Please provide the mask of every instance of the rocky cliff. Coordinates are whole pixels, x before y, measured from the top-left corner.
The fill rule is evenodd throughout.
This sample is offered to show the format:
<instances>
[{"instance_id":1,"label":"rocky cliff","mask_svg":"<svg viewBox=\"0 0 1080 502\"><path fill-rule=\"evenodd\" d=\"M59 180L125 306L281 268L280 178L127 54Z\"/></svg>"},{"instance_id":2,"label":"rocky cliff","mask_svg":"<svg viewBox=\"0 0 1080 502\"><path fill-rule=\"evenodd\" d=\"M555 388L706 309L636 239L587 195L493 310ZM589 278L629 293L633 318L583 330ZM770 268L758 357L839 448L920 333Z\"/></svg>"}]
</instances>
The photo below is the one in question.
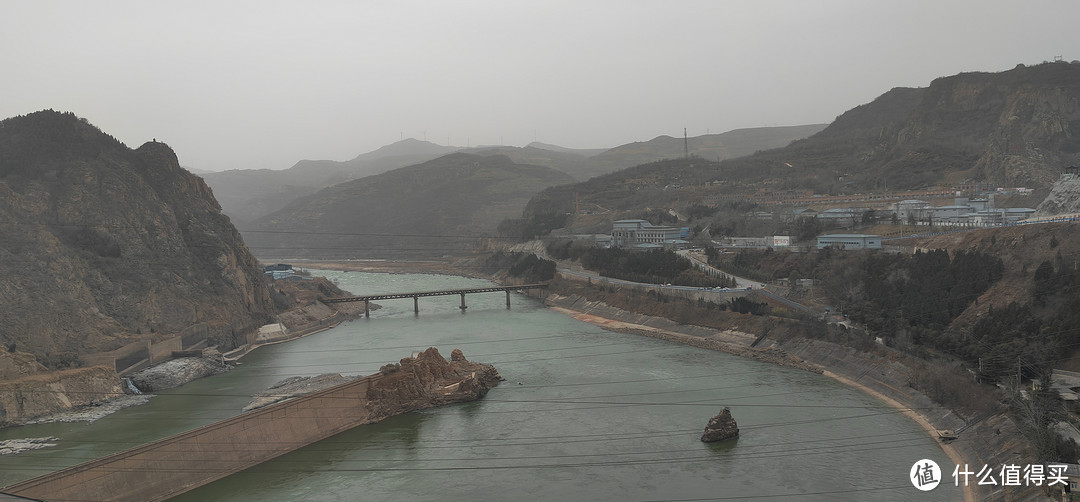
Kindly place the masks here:
<instances>
[{"instance_id":1,"label":"rocky cliff","mask_svg":"<svg viewBox=\"0 0 1080 502\"><path fill-rule=\"evenodd\" d=\"M275 309L258 264L203 181L180 167L175 153L166 144L154 141L133 150L73 114L49 110L3 120L0 124L0 278L0 342L33 354L53 369L75 364L80 354L110 350L131 342L173 335L199 323L218 346L228 347L236 343L235 334L268 321Z\"/></svg>"},{"instance_id":2,"label":"rocky cliff","mask_svg":"<svg viewBox=\"0 0 1080 502\"><path fill-rule=\"evenodd\" d=\"M709 205L740 198L765 190L808 189L820 194L844 194L922 189L933 186L951 187L971 183L986 183L1009 187L1047 188L1071 165L1080 165L1080 63L1049 63L994 73L964 73L936 79L924 88L894 88L872 101L843 113L824 130L790 145L716 163L701 159L674 160L630 168L580 183L547 188L532 198L524 211L526 217L577 212L576 208L623 210L628 215L640 215L648 208L701 204ZM596 217L575 216L568 227L572 233L594 232L604 225L589 226ZM680 224L693 227L697 220Z\"/></svg>"},{"instance_id":3,"label":"rocky cliff","mask_svg":"<svg viewBox=\"0 0 1080 502\"><path fill-rule=\"evenodd\" d=\"M794 165L820 164L842 177L844 182L871 188L916 188L929 185L949 186L966 182L988 182L1003 186L1047 187L1056 180L1065 167L1078 161L1080 147L1080 64L1050 63L1027 67L1022 65L1004 72L971 72L935 79L928 87L919 89L894 89L873 102L843 114L819 136L785 153L804 153L808 158L787 161Z\"/></svg>"},{"instance_id":4,"label":"rocky cliff","mask_svg":"<svg viewBox=\"0 0 1080 502\"><path fill-rule=\"evenodd\" d=\"M125 395L113 368L101 367L91 367L44 373L0 382L0 427L21 423L27 419L53 413L59 411L97 403Z\"/></svg>"},{"instance_id":5,"label":"rocky cliff","mask_svg":"<svg viewBox=\"0 0 1080 502\"><path fill-rule=\"evenodd\" d=\"M984 179L1006 186L1029 186L1046 187L1054 182L1065 167L1075 162L1080 151L1080 65L1061 62L1027 67L1021 65L1009 71L998 73L969 73L938 79L931 83L926 94L897 136L897 144L905 137L915 141L923 148L946 141L957 143L956 151L969 151L979 155L968 176L974 179Z\"/></svg>"},{"instance_id":6,"label":"rocky cliff","mask_svg":"<svg viewBox=\"0 0 1080 502\"><path fill-rule=\"evenodd\" d=\"M365 420L373 422L402 413L451 403L470 401L481 398L503 379L492 365L468 361L459 349L452 350L450 362L444 359L436 348L432 347L411 357L402 359L399 363L387 364L380 369L380 377L368 389L366 407L370 417ZM324 390L358 379L334 373L310 377L291 377L277 383L253 398L243 411L261 408L296 397Z\"/></svg>"},{"instance_id":7,"label":"rocky cliff","mask_svg":"<svg viewBox=\"0 0 1080 502\"><path fill-rule=\"evenodd\" d=\"M1080 213L1080 179L1075 176L1062 176L1051 188L1050 193L1039 205L1034 216L1041 218Z\"/></svg>"},{"instance_id":8,"label":"rocky cliff","mask_svg":"<svg viewBox=\"0 0 1080 502\"><path fill-rule=\"evenodd\" d=\"M489 389L497 385L503 379L492 365L467 361L459 349L453 350L450 362L444 359L436 348L432 347L412 357L401 359L400 363L384 365L379 371L385 376L368 390L369 409L372 416L379 419L429 407L474 400L483 397Z\"/></svg>"}]
</instances>

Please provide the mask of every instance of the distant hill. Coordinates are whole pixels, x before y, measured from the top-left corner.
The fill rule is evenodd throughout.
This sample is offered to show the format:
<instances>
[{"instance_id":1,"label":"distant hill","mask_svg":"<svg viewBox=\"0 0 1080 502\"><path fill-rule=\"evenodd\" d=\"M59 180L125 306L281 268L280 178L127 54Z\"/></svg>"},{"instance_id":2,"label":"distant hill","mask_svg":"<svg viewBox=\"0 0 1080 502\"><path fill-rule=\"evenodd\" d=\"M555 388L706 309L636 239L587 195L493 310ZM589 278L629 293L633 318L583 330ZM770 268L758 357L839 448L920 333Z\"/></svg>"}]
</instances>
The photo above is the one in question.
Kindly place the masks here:
<instances>
[{"instance_id":1,"label":"distant hill","mask_svg":"<svg viewBox=\"0 0 1080 502\"><path fill-rule=\"evenodd\" d=\"M213 190L225 213L236 223L241 225L283 208L294 200L335 184L421 163L455 151L481 155L505 155L517 163L545 166L565 173L579 181L640 164L666 158L682 157L683 139L661 137L645 143L634 143L613 149L574 149L536 142L525 147L491 146L466 148L444 146L409 138L343 162L324 160L304 160L285 170L232 170L201 175ZM708 159L723 159L749 154L762 149L780 147L818 131L824 125L743 129L720 134L690 138L691 152Z\"/></svg>"},{"instance_id":2,"label":"distant hill","mask_svg":"<svg viewBox=\"0 0 1080 502\"><path fill-rule=\"evenodd\" d=\"M485 156L500 155L508 157L516 163L543 166L565 173L575 181L579 181L588 178L590 173L595 170L594 163L589 157L575 150L556 147L542 148L530 145L525 147L500 146L496 147L475 148L461 151L467 153Z\"/></svg>"},{"instance_id":3,"label":"distant hill","mask_svg":"<svg viewBox=\"0 0 1080 502\"><path fill-rule=\"evenodd\" d=\"M331 185L381 173L401 167L421 163L457 150L458 148L437 145L433 143L409 138L358 156L348 161L314 160L302 160L286 170L231 170L201 175L207 184L211 186L224 212L238 224L242 224L282 208L295 199Z\"/></svg>"},{"instance_id":4,"label":"distant hill","mask_svg":"<svg viewBox=\"0 0 1080 502\"><path fill-rule=\"evenodd\" d=\"M215 171L204 170L190 167L186 166L180 166L192 173L200 176L213 173Z\"/></svg>"},{"instance_id":5,"label":"distant hill","mask_svg":"<svg viewBox=\"0 0 1080 502\"><path fill-rule=\"evenodd\" d=\"M655 161L684 157L687 145L691 156L717 161L747 155L763 150L785 146L796 140L803 139L825 128L825 124L739 129L719 134L704 135L688 138L686 142L681 138L661 136L645 142L635 142L605 150L577 150L535 142L524 148L506 147L495 147L467 150L471 153L507 155L518 162L547 166L565 172L580 181Z\"/></svg>"},{"instance_id":6,"label":"distant hill","mask_svg":"<svg viewBox=\"0 0 1080 502\"><path fill-rule=\"evenodd\" d=\"M607 151L607 148L587 149L579 149L569 148L535 141L525 146L533 148L553 151L561 153L568 153L577 154L586 157L591 157Z\"/></svg>"},{"instance_id":7,"label":"distant hill","mask_svg":"<svg viewBox=\"0 0 1080 502\"><path fill-rule=\"evenodd\" d=\"M814 188L822 194L875 189L914 189L937 185L952 185L968 181L1045 189L1057 180L1064 167L1080 163L1080 114L1080 64L1048 63L1030 67L1021 66L1000 73L966 73L935 79L927 88L891 90L874 101L844 113L819 134L783 149L724 163L729 179L783 179L785 184Z\"/></svg>"},{"instance_id":8,"label":"distant hill","mask_svg":"<svg viewBox=\"0 0 1080 502\"><path fill-rule=\"evenodd\" d=\"M80 354L110 350L135 341L155 341L196 326L216 344L226 349L236 345L236 335L269 321L275 310L259 266L203 181L179 166L175 153L164 143L148 142L134 151L73 114L49 110L3 120L0 130L0 277L0 343L10 344L47 362L59 354Z\"/></svg>"},{"instance_id":9,"label":"distant hill","mask_svg":"<svg viewBox=\"0 0 1080 502\"><path fill-rule=\"evenodd\" d=\"M571 212L575 207L608 212L610 218L619 218L627 211L639 213L650 207L684 209L693 205L762 190L810 189L819 194L840 194L907 190L974 182L1033 188L1045 193L1067 166L1080 164L1080 96L1080 63L1048 63L1030 67L1020 66L1001 73L966 73L934 80L927 88L894 88L871 102L847 111L818 133L785 146L719 162L704 156L690 159L673 159L623 170L577 184L551 188L537 195L528 206L524 215ZM655 146L632 144L593 157L598 160L622 149L660 150ZM661 137L652 141L666 144L666 152L677 150L678 139Z\"/></svg>"},{"instance_id":10,"label":"distant hill","mask_svg":"<svg viewBox=\"0 0 1080 502\"><path fill-rule=\"evenodd\" d=\"M660 136L648 141L631 143L614 148L593 157L595 175L604 174L627 168L661 160L685 157L688 149L690 155L712 161L718 161L745 156L759 151L783 147L796 140L806 138L824 129L827 124L814 124L810 125L738 129L719 134L709 134L685 139L668 136Z\"/></svg>"},{"instance_id":11,"label":"distant hill","mask_svg":"<svg viewBox=\"0 0 1080 502\"><path fill-rule=\"evenodd\" d=\"M482 155L454 153L424 163L332 186L296 200L283 209L254 221L243 230L245 240L260 257L377 258L427 257L471 252L504 219L519 214L530 197L544 188L573 181L572 177L548 167L520 164L503 155Z\"/></svg>"}]
</instances>

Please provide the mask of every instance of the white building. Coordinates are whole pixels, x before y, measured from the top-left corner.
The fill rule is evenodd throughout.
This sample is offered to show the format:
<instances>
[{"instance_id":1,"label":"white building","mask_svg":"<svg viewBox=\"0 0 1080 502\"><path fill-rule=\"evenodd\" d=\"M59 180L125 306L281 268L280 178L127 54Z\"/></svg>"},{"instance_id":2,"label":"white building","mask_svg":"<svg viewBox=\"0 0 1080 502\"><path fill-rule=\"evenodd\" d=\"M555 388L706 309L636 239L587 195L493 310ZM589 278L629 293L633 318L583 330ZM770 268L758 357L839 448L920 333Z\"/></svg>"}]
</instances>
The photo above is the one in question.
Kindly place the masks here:
<instances>
[{"instance_id":1,"label":"white building","mask_svg":"<svg viewBox=\"0 0 1080 502\"><path fill-rule=\"evenodd\" d=\"M912 200L905 200L895 203L894 207L894 211L901 222L906 222L913 213L917 219L921 210L932 207L930 203L926 201L910 199Z\"/></svg>"},{"instance_id":2,"label":"white building","mask_svg":"<svg viewBox=\"0 0 1080 502\"><path fill-rule=\"evenodd\" d=\"M644 244L664 246L680 243L683 235L683 229L677 227L655 226L646 220L620 220L614 222L611 237L612 246L625 248L639 246Z\"/></svg>"},{"instance_id":3,"label":"white building","mask_svg":"<svg viewBox=\"0 0 1080 502\"><path fill-rule=\"evenodd\" d=\"M928 224L948 226L962 226L981 227L1013 223L1029 217L1036 210L1029 208L995 208L993 204L993 193L989 198L969 200L965 197L956 197L953 205L945 206L933 206L924 201L912 200L897 202L894 207L899 221L907 222L911 216L919 224Z\"/></svg>"}]
</instances>

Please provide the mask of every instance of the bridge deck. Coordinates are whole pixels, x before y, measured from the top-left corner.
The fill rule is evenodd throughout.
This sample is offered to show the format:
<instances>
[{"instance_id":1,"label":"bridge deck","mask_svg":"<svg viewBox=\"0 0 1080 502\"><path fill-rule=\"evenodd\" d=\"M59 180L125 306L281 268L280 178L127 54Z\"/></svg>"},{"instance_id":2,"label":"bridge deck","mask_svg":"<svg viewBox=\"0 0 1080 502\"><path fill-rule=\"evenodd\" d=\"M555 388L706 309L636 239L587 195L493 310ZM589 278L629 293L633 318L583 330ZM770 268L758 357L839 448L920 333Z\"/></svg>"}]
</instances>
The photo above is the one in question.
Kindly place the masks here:
<instances>
[{"instance_id":1,"label":"bridge deck","mask_svg":"<svg viewBox=\"0 0 1080 502\"><path fill-rule=\"evenodd\" d=\"M506 292L533 289L547 288L547 284L526 284L528 285L506 286L501 286L478 288L447 290L401 293L395 293L346 297L328 298L323 300L324 303L334 303L378 300L389 299L414 298L423 297L438 296L461 295L474 293L497 292Z\"/></svg>"}]
</instances>

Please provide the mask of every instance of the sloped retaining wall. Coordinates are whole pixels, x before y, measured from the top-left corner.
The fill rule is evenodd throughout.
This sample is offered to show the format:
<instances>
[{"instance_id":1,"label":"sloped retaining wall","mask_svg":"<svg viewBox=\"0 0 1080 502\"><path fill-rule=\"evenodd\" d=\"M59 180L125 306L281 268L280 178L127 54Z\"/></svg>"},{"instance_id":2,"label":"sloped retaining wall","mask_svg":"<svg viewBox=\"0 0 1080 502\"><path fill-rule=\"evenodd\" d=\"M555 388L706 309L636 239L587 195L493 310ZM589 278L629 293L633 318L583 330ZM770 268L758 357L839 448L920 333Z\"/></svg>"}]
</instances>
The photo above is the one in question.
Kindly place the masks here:
<instances>
[{"instance_id":1,"label":"sloped retaining wall","mask_svg":"<svg viewBox=\"0 0 1080 502\"><path fill-rule=\"evenodd\" d=\"M489 365L476 364L464 360L448 362L433 348L416 357L404 359L387 374L380 373L245 413L235 417L4 488L3 493L44 500L155 501L169 498L360 425L374 422L400 413L448 403L473 400L483 396L498 380L498 373Z\"/></svg>"}]
</instances>

